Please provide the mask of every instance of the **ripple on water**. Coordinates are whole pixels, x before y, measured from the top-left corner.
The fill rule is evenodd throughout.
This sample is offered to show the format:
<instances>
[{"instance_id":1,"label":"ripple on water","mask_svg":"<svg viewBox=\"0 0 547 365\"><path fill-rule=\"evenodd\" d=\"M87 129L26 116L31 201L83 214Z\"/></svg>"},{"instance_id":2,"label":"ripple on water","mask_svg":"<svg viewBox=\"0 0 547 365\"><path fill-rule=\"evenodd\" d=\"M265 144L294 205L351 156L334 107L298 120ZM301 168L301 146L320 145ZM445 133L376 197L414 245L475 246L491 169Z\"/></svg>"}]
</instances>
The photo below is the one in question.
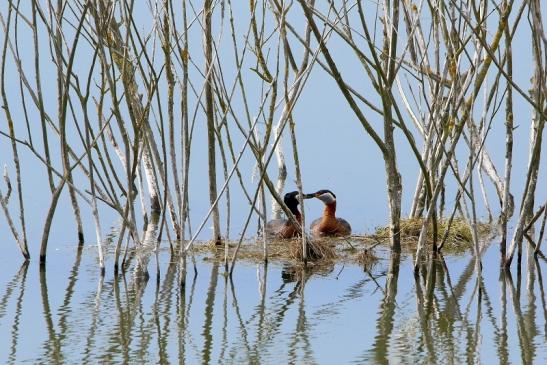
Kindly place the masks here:
<instances>
[{"instance_id":1,"label":"ripple on water","mask_svg":"<svg viewBox=\"0 0 547 365\"><path fill-rule=\"evenodd\" d=\"M523 266L523 277L507 276L501 281L498 270L485 269L478 282L471 256L446 257L446 265L435 264L429 276L424 272L414 279L411 257L403 256L397 270L387 276L392 263L388 254L370 271L353 264L334 264L317 272L279 263L238 265L231 281L223 275L223 266L211 261L197 260L197 277L190 261L185 287L180 290L178 264L171 265L168 251L160 253L160 278L155 280L155 260L150 260L149 271L154 274L149 281L135 280L130 266L126 275L114 276L109 270L102 281L98 275L96 251L86 249L78 260L75 250L53 251L48 260L47 275L41 275L35 262L27 268L8 263L0 280L0 342L9 345L0 347L0 362L68 362L72 363L127 362L247 363L451 363L480 362L495 358L501 363L544 360L547 356L544 293L539 269L530 275ZM484 262L497 253L485 252Z\"/></svg>"}]
</instances>

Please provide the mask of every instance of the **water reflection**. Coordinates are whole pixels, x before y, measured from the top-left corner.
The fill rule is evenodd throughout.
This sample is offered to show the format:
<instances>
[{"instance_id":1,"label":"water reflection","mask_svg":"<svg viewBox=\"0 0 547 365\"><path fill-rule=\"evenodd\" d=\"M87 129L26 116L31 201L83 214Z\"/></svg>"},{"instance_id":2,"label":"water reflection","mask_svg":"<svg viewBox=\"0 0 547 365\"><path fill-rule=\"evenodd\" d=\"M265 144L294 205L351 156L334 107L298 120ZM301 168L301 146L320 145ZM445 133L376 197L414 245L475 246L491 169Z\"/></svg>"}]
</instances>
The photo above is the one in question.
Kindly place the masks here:
<instances>
[{"instance_id":1,"label":"water reflection","mask_svg":"<svg viewBox=\"0 0 547 365\"><path fill-rule=\"evenodd\" d=\"M374 343L372 347L373 357L376 363L383 364L388 364L389 345L389 341L392 335L394 321L394 317L396 309L396 298L399 273L400 259L400 255L396 253L393 253L390 258L383 298L380 305L380 309L376 326L377 334Z\"/></svg>"},{"instance_id":2,"label":"water reflection","mask_svg":"<svg viewBox=\"0 0 547 365\"><path fill-rule=\"evenodd\" d=\"M42 298L43 315L45 322L48 336L42 347L44 352L40 357L45 359L53 363L61 363L63 359L63 355L61 351L60 336L56 332L50 307L46 275L46 266L41 264L39 272L40 286L41 300Z\"/></svg>"},{"instance_id":3,"label":"water reflection","mask_svg":"<svg viewBox=\"0 0 547 365\"><path fill-rule=\"evenodd\" d=\"M413 277L412 258L389 254L372 268L335 264L311 268L274 264L241 264L230 279L219 268L221 261L196 259L198 275L189 275L183 288L179 287L180 267L165 250L157 257L163 270L158 281L142 280L133 273L101 277L96 272L96 258L86 248L81 248L72 256L62 252L56 259L59 264L34 270L27 264L12 270L14 276L3 278L0 295L0 341L7 345L0 348L0 360L6 364L24 361L50 363L144 362L149 363L329 363L352 362L385 364L394 362L437 363L477 363L497 357L499 363L534 363L546 358L546 304L540 263L531 255L525 255L521 278L517 273L483 269L479 276L473 257L438 257L424 264L418 277ZM136 257L133 266L146 261L146 256ZM39 286L32 284L37 273ZM483 261L488 262L488 251Z\"/></svg>"},{"instance_id":4,"label":"water reflection","mask_svg":"<svg viewBox=\"0 0 547 365\"><path fill-rule=\"evenodd\" d=\"M218 261L214 261L211 267L210 282L205 303L205 311L204 315L205 319L202 335L204 339L204 343L202 352L202 363L210 363L211 359L211 355L213 339L212 328L214 313L215 296L217 287L218 277L219 265Z\"/></svg>"},{"instance_id":5,"label":"water reflection","mask_svg":"<svg viewBox=\"0 0 547 365\"><path fill-rule=\"evenodd\" d=\"M15 363L17 359L17 346L18 340L21 321L22 311L22 307L25 290L26 279L28 268L28 262L25 262L15 276L11 284L11 288L15 287L16 283L20 283L19 289L19 293L15 300L16 304L15 309L15 313L11 327L11 341L9 355L8 359L8 363L11 364ZM2 307L4 307L10 297L5 295L2 299Z\"/></svg>"}]
</instances>

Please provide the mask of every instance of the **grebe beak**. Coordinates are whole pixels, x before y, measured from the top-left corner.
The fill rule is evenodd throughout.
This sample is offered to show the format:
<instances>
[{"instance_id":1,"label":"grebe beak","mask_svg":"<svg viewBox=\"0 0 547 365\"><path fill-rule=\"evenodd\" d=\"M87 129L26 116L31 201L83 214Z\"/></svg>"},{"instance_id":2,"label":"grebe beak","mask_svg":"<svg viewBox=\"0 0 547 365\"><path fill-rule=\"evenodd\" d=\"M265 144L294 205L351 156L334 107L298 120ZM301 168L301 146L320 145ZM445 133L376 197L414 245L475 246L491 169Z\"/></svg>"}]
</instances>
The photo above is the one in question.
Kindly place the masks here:
<instances>
[{"instance_id":1,"label":"grebe beak","mask_svg":"<svg viewBox=\"0 0 547 365\"><path fill-rule=\"evenodd\" d=\"M310 194L304 194L303 197L304 199L308 199L316 197L316 194L314 193Z\"/></svg>"}]
</instances>

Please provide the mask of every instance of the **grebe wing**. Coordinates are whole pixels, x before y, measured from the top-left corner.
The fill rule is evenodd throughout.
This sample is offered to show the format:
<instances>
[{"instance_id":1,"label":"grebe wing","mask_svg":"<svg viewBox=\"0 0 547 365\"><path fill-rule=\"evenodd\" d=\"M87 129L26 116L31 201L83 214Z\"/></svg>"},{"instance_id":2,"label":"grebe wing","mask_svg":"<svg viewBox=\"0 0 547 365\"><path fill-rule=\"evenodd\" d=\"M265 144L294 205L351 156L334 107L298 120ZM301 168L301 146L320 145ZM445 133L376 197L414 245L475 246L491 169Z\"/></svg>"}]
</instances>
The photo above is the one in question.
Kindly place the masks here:
<instances>
[{"instance_id":1,"label":"grebe wing","mask_svg":"<svg viewBox=\"0 0 547 365\"><path fill-rule=\"evenodd\" d=\"M267 222L265 227L265 231L267 236L275 236L279 235L285 226L287 220L283 219L274 219Z\"/></svg>"},{"instance_id":2,"label":"grebe wing","mask_svg":"<svg viewBox=\"0 0 547 365\"><path fill-rule=\"evenodd\" d=\"M318 218L314 220L313 220L310 226L310 230L311 229L313 230L315 226L316 226L320 223L322 218Z\"/></svg>"},{"instance_id":3,"label":"grebe wing","mask_svg":"<svg viewBox=\"0 0 547 365\"><path fill-rule=\"evenodd\" d=\"M341 233L340 231L340 233L344 235L350 235L352 230L350 225L349 222L342 218L338 218L339 225Z\"/></svg>"}]
</instances>

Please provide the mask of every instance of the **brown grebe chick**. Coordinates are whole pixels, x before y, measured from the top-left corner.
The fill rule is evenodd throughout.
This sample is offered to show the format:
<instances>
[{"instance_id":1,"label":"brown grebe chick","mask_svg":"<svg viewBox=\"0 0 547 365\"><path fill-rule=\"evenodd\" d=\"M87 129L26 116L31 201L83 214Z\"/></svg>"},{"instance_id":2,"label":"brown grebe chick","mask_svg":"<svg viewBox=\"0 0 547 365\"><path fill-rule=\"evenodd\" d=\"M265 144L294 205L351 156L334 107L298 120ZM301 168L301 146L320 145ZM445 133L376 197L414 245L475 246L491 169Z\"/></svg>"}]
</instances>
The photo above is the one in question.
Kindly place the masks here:
<instances>
[{"instance_id":1,"label":"brown grebe chick","mask_svg":"<svg viewBox=\"0 0 547 365\"><path fill-rule=\"evenodd\" d=\"M310 195L322 201L325 205L322 217L313 221L310 227L312 233L315 237L336 236L347 236L351 234L351 226L345 219L336 217L336 197L334 193L329 190L320 190Z\"/></svg>"},{"instance_id":2,"label":"brown grebe chick","mask_svg":"<svg viewBox=\"0 0 547 365\"><path fill-rule=\"evenodd\" d=\"M266 223L265 231L268 238L286 239L300 236L302 230L297 225L292 223L289 219L275 219ZM287 207L295 217L298 223L301 223L301 214L298 208L299 203L298 198L298 191L294 191L284 194L284 202Z\"/></svg>"}]
</instances>

